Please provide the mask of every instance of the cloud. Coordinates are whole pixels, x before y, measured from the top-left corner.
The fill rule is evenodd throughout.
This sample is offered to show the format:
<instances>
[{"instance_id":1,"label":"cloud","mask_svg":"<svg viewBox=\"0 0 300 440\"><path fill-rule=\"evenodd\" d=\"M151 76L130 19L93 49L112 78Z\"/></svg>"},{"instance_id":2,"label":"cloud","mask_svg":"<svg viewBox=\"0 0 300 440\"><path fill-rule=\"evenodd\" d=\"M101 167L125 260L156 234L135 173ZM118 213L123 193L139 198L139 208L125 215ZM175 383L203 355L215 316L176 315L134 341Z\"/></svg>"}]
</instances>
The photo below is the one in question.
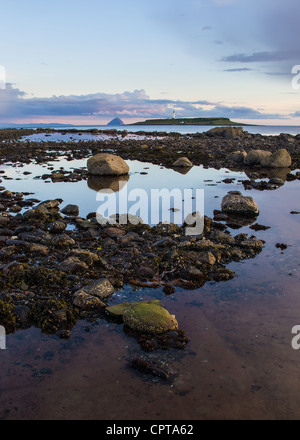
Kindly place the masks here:
<instances>
[{"instance_id":1,"label":"cloud","mask_svg":"<svg viewBox=\"0 0 300 440\"><path fill-rule=\"evenodd\" d=\"M243 118L252 119L279 118L283 116L276 114L265 114L260 111L246 107L228 106L205 100L190 101L163 99L151 99L143 89L131 92L127 91L117 94L98 93L83 95L55 96L44 98L30 97L22 91L10 84L6 84L6 89L0 90L0 120L7 121L31 119L33 121L38 118L49 117L56 118L58 123L62 117L79 117L83 120L91 117L102 119L109 119L117 116L125 118L169 118L175 109L177 117L218 117Z\"/></svg>"},{"instance_id":2,"label":"cloud","mask_svg":"<svg viewBox=\"0 0 300 440\"><path fill-rule=\"evenodd\" d=\"M230 69L225 69L222 71L227 72L241 72L248 71L252 71L255 69L247 68L228 68Z\"/></svg>"},{"instance_id":3,"label":"cloud","mask_svg":"<svg viewBox=\"0 0 300 440\"><path fill-rule=\"evenodd\" d=\"M16 88L11 84L6 84L6 89L0 90L0 118L3 120L10 118L16 118L50 116L90 116L110 118L116 116L121 116L130 118L157 117L166 117L171 115L170 108L178 109L183 113L193 112L200 106L206 106L216 104L208 101L202 100L190 102L186 101L162 99L152 99L146 94L144 90L136 90L119 94L98 93L83 95L55 96L48 98L27 97L25 93Z\"/></svg>"},{"instance_id":4,"label":"cloud","mask_svg":"<svg viewBox=\"0 0 300 440\"><path fill-rule=\"evenodd\" d=\"M217 105L211 110L206 110L202 112L201 116L214 117L222 116L227 117L231 119L283 119L287 118L283 115L278 113L262 113L261 111L253 109L249 107L243 106L235 106Z\"/></svg>"},{"instance_id":5,"label":"cloud","mask_svg":"<svg viewBox=\"0 0 300 440\"><path fill-rule=\"evenodd\" d=\"M257 67L261 67L261 73L266 70L278 72L289 72L293 64L300 64L300 51L299 47L300 35L300 15L299 0L254 0L250 1L242 0L186 0L185 2L172 0L173 15L170 14L170 7L160 14L159 21L163 24L164 28L168 27L177 38L178 43L182 45L186 52L200 59L204 65L205 61L210 64L216 61L224 63L256 63ZM184 20L177 18L175 11L185 9L185 16ZM210 38L205 38L205 32L202 32L203 38L198 38L198 29L206 32ZM222 45L215 44L219 41L223 41ZM268 63L268 70L263 63ZM214 47L211 47L211 42L214 42Z\"/></svg>"},{"instance_id":6,"label":"cloud","mask_svg":"<svg viewBox=\"0 0 300 440\"><path fill-rule=\"evenodd\" d=\"M228 56L222 58L222 61L229 62L251 63L256 62L272 62L277 61L292 60L295 55L293 52L285 51L277 51L273 52L267 51L257 52L250 54L245 54L241 53Z\"/></svg>"}]
</instances>

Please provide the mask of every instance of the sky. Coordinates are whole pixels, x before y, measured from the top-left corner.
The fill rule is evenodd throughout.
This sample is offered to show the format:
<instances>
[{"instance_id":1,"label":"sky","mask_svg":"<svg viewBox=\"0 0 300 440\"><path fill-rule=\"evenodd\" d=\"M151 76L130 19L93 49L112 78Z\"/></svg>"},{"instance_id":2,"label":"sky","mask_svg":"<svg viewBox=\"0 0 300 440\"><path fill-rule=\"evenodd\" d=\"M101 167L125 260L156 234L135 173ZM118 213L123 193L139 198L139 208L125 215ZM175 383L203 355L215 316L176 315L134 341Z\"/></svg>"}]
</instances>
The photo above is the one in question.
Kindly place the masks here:
<instances>
[{"instance_id":1,"label":"sky","mask_svg":"<svg viewBox=\"0 0 300 440\"><path fill-rule=\"evenodd\" d=\"M300 125L300 13L299 0L111 0L53 0L49 2L37 0L10 0L1 4L0 27L0 123L48 123L52 122L84 125L105 124L117 116L127 123L154 118L171 118L175 109L177 117L228 117L237 122L268 125Z\"/></svg>"}]
</instances>

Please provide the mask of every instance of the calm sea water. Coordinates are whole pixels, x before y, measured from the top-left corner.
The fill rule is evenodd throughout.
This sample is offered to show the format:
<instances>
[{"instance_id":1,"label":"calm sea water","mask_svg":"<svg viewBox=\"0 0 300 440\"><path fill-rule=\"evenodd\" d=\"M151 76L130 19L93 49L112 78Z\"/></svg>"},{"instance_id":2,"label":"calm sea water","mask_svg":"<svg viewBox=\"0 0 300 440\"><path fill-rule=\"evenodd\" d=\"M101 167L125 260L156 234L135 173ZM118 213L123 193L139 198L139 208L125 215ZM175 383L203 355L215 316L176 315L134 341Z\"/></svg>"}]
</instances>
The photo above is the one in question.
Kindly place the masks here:
<instances>
[{"instance_id":1,"label":"calm sea water","mask_svg":"<svg viewBox=\"0 0 300 440\"><path fill-rule=\"evenodd\" d=\"M197 126L189 125L191 126L155 125L140 125L136 126L132 125L116 126L99 125L91 126L81 126L77 126L63 127L62 130L71 129L83 130L96 129L103 130L116 129L120 131L126 130L132 132L144 131L149 132L177 132L183 134L202 132L206 132L212 128L212 126ZM244 131L248 131L249 133L256 134L258 133L264 135L278 135L281 133L286 133L294 135L300 134L300 126L284 126L258 125L256 126L244 126ZM58 132L59 128L55 127Z\"/></svg>"},{"instance_id":2,"label":"calm sea water","mask_svg":"<svg viewBox=\"0 0 300 440\"><path fill-rule=\"evenodd\" d=\"M126 129L126 130L134 132L141 131L147 131L170 132L177 132L182 134L202 132L206 132L212 128L212 126L175 126L169 125L165 126L157 125L150 126L146 125L136 126L127 125L129 126L115 127L111 127L120 130ZM278 135L281 133L287 133L295 135L300 133L300 126L262 126L244 126L244 131L254 134L258 133L264 135ZM101 129L110 128L108 127L101 126ZM83 129L79 127L78 129Z\"/></svg>"}]
</instances>

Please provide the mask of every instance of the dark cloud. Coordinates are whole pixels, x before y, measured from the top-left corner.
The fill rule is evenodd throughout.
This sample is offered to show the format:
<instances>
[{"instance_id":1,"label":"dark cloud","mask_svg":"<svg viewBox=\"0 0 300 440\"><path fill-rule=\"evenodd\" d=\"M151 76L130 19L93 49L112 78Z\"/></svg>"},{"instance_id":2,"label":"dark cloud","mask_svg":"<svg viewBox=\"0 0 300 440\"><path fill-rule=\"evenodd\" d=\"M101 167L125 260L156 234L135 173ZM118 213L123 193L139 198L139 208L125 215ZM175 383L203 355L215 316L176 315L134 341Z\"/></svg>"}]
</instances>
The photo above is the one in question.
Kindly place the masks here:
<instances>
[{"instance_id":1,"label":"dark cloud","mask_svg":"<svg viewBox=\"0 0 300 440\"><path fill-rule=\"evenodd\" d=\"M208 117L220 116L234 118L258 119L271 118L280 118L282 115L274 114L265 114L259 111L246 107L231 107L204 100L191 101L187 101L163 99L151 99L144 90L136 90L119 94L112 94L100 93L84 95L56 96L45 98L28 97L25 93L16 88L11 84L7 84L6 89L0 90L0 120L4 121L25 119L28 118L55 117L59 123L59 117L80 117L82 118L92 116L95 118L111 118L117 116L125 118L158 118L171 117L173 110L176 110L177 117Z\"/></svg>"},{"instance_id":2,"label":"dark cloud","mask_svg":"<svg viewBox=\"0 0 300 440\"><path fill-rule=\"evenodd\" d=\"M28 98L25 93L16 88L11 84L6 84L6 89L0 90L0 118L3 120L9 118L36 117L45 116L82 116L111 117L116 115L130 118L149 117L165 117L170 115L170 109L173 108L179 110L183 113L188 113L193 112L200 106L215 105L215 103L203 100L199 100L190 102L177 100L159 99L152 99L146 94L144 90L136 90L119 94L114 94L98 93L85 95L55 96L48 98Z\"/></svg>"},{"instance_id":3,"label":"dark cloud","mask_svg":"<svg viewBox=\"0 0 300 440\"><path fill-rule=\"evenodd\" d=\"M274 52L264 51L262 52L257 52L250 54L245 54L241 53L228 56L222 58L222 61L229 62L251 63L258 62L269 62L291 60L296 56L293 52L285 51L276 51Z\"/></svg>"},{"instance_id":4,"label":"dark cloud","mask_svg":"<svg viewBox=\"0 0 300 440\"><path fill-rule=\"evenodd\" d=\"M263 113L260 111L244 106L233 106L231 107L223 105L217 105L211 110L206 110L202 112L200 116L216 117L220 116L227 117L233 119L285 119L285 116L280 114L268 113Z\"/></svg>"},{"instance_id":5,"label":"dark cloud","mask_svg":"<svg viewBox=\"0 0 300 440\"><path fill-rule=\"evenodd\" d=\"M228 68L230 69L225 69L222 71L227 72L241 72L248 71L252 71L255 69L247 68Z\"/></svg>"}]
</instances>

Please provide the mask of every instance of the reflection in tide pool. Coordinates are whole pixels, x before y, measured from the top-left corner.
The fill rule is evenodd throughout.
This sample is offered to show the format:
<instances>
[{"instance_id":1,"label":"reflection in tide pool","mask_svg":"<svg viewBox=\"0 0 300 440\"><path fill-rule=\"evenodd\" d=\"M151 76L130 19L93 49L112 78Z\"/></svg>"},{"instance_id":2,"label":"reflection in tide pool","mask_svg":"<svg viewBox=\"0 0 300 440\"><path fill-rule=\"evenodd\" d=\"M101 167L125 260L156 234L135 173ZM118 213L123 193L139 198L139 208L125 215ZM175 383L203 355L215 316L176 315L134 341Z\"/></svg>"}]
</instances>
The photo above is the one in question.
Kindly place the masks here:
<instances>
[{"instance_id":1,"label":"reflection in tide pool","mask_svg":"<svg viewBox=\"0 0 300 440\"><path fill-rule=\"evenodd\" d=\"M120 184L122 188L119 196L122 197L122 191L127 194L138 188L147 193L148 202L151 198L151 191L155 189L159 190L164 189L171 191L177 189L183 194L185 190L191 190L195 195L197 190L204 190L204 209L205 215L212 216L214 209L220 209L220 201L230 188L242 190L241 180L248 179L244 172L230 172L230 178L234 180L230 186L222 181L229 177L229 171L225 169L207 169L202 166L195 166L183 174L180 169L168 169L161 166L135 161L126 161L130 168L129 176L122 176L118 178L89 176L87 180L81 180L77 182L54 182L49 179L44 180L39 177L48 172L46 168L62 168L68 171L78 168L86 168L86 160L69 161L62 159L59 163L59 167L56 162L51 162L45 166L35 164L25 165L21 167L1 166L0 169L9 180L3 180L3 185L11 191L34 193L34 197L42 201L59 198L63 200L61 207L70 204L77 204L80 208L80 216L85 217L92 212L96 212L99 207L96 191L108 189L114 192L119 192ZM153 217L157 216L158 212L153 212Z\"/></svg>"}]
</instances>

